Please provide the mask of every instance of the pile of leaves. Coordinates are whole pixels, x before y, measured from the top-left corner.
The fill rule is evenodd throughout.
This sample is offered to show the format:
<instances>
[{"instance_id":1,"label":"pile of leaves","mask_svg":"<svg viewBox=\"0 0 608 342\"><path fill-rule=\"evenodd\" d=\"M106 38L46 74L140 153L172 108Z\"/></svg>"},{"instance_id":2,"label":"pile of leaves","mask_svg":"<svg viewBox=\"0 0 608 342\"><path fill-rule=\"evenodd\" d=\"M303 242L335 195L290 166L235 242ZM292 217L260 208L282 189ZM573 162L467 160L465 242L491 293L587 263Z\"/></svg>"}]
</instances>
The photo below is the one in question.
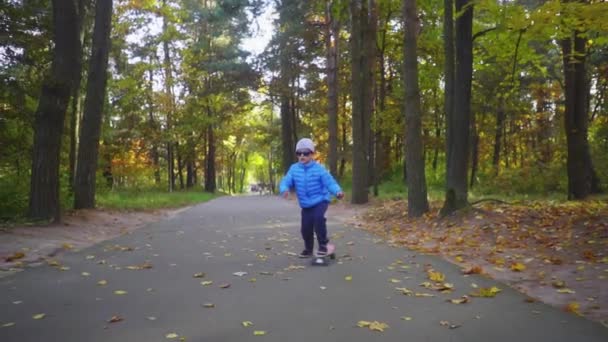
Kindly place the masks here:
<instances>
[{"instance_id":1,"label":"pile of leaves","mask_svg":"<svg viewBox=\"0 0 608 342\"><path fill-rule=\"evenodd\" d=\"M536 202L509 204L494 202L486 202L441 219L438 214L442 203L431 203L431 212L420 218L413 219L407 218L407 203L401 200L391 200L377 203L361 217L360 225L377 235L381 236L392 245L405 247L422 253L439 255L463 268L463 272L483 274L508 284L526 294L528 302L538 300L599 322L608 326L608 298L605 289L608 285L608 201L604 200L564 203Z\"/></svg>"}]
</instances>

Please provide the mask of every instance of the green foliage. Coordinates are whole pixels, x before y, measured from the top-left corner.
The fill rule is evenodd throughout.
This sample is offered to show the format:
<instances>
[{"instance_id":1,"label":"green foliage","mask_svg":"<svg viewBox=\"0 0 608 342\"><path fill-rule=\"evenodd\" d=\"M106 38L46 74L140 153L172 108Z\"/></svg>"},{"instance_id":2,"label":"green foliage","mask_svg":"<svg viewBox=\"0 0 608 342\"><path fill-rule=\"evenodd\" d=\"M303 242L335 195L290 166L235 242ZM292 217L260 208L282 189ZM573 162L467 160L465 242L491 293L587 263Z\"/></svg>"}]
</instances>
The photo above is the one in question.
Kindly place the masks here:
<instances>
[{"instance_id":1,"label":"green foliage","mask_svg":"<svg viewBox=\"0 0 608 342\"><path fill-rule=\"evenodd\" d=\"M99 207L109 209L134 210L141 210L165 208L174 208L206 202L218 196L200 191L178 191L170 193L156 190L125 190L123 191L109 191L98 193L97 202Z\"/></svg>"}]
</instances>

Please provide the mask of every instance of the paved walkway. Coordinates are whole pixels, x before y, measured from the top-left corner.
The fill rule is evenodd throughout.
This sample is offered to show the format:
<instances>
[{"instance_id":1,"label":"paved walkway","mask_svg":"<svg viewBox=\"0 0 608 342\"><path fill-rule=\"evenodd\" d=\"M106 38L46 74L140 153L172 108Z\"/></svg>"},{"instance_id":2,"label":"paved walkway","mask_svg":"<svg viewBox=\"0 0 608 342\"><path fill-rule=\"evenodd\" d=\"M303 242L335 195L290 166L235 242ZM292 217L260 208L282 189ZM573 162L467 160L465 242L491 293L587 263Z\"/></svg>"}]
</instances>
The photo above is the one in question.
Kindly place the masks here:
<instances>
[{"instance_id":1,"label":"paved walkway","mask_svg":"<svg viewBox=\"0 0 608 342\"><path fill-rule=\"evenodd\" d=\"M338 261L327 267L311 267L310 261L296 258L302 247L299 231L299 211L294 202L270 196L224 197L192 208L175 217L149 225L128 235L76 252L59 257L55 266L40 266L0 280L0 342L49 341L166 341L183 339L187 341L398 341L529 342L548 341L608 341L608 330L601 325L539 303L527 303L522 295L504 285L479 276L463 276L458 268L435 257L419 255L411 251L390 247L361 230L345 227L328 215L330 232L337 247ZM445 282L453 284L453 292L446 294L419 286L428 280L427 267L445 274ZM471 297L468 304L453 304L447 301L493 285L503 290L494 298ZM385 323L389 326L381 333L356 325L361 321ZM396 287L411 290L413 295L403 295ZM114 316L123 320L113 323L108 322ZM33 319L35 314L46 314L42 319ZM433 294L435 297L421 297L416 294ZM205 273L201 279L193 276L198 273Z\"/></svg>"}]
</instances>

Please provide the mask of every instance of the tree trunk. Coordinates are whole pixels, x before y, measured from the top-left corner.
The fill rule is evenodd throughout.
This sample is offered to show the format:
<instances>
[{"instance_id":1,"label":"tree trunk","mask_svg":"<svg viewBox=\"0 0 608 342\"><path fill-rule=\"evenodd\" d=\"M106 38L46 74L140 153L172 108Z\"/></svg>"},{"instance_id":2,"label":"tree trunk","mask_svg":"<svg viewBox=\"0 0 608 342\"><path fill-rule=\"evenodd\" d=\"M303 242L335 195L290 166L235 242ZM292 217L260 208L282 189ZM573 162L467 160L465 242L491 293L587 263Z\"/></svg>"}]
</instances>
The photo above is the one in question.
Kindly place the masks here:
<instances>
[{"instance_id":1,"label":"tree trunk","mask_svg":"<svg viewBox=\"0 0 608 342\"><path fill-rule=\"evenodd\" d=\"M471 169L469 185L471 189L474 186L478 168L479 154L479 142L480 138L478 133L476 120L476 116L473 112L471 115L472 143L471 150Z\"/></svg>"},{"instance_id":2,"label":"tree trunk","mask_svg":"<svg viewBox=\"0 0 608 342\"><path fill-rule=\"evenodd\" d=\"M456 38L455 42L456 64L455 84L460 85L454 89L454 104L453 113L449 116L447 128L448 151L447 155L446 190L446 198L441 213L442 217L468 205L468 198L467 175L470 144L470 120L471 112L470 108L472 73L472 38L473 4L470 0L456 0L456 12L461 14L456 21Z\"/></svg>"},{"instance_id":3,"label":"tree trunk","mask_svg":"<svg viewBox=\"0 0 608 342\"><path fill-rule=\"evenodd\" d=\"M371 98L369 70L370 51L366 43L369 32L368 5L366 0L351 1L351 21L352 25L351 34L351 66L352 80L351 84L353 153L352 169L352 195L351 199L353 204L362 204L368 202L369 168L369 152L370 112L371 106L368 102Z\"/></svg>"},{"instance_id":4,"label":"tree trunk","mask_svg":"<svg viewBox=\"0 0 608 342\"><path fill-rule=\"evenodd\" d=\"M31 182L28 213L29 218L56 221L60 221L59 170L59 161L62 135L64 124L65 115L76 77L81 71L81 47L79 37L79 14L75 2L70 1L52 0L53 20L53 57L50 71L45 77L37 110L35 116Z\"/></svg>"},{"instance_id":5,"label":"tree trunk","mask_svg":"<svg viewBox=\"0 0 608 342\"><path fill-rule=\"evenodd\" d=\"M74 209L95 208L96 176L98 162L99 142L101 132L102 114L104 106L106 92L108 59L110 47L110 39L112 12L112 0L96 0L95 23L92 48L87 85L87 92L81 130L80 132L77 167L75 182L75 189Z\"/></svg>"},{"instance_id":6,"label":"tree trunk","mask_svg":"<svg viewBox=\"0 0 608 342\"><path fill-rule=\"evenodd\" d=\"M175 181L174 162L175 164L174 156L172 132L174 104L173 95L173 78L171 65L172 65L169 48L169 42L167 36L163 40L163 49L164 55L163 66L165 74L165 95L167 98L166 113L167 117L166 122L167 127L166 128L168 140L166 144L167 148L167 154L168 186L168 191L171 192L175 189ZM166 16L163 19L163 33L168 34L168 20ZM163 7L167 5L165 0L163 0Z\"/></svg>"},{"instance_id":7,"label":"tree trunk","mask_svg":"<svg viewBox=\"0 0 608 342\"><path fill-rule=\"evenodd\" d=\"M338 152L338 59L339 37L339 23L338 18L332 16L332 9L334 2L331 1L326 4L326 33L327 67L328 103L328 123L329 145L328 158L330 173L337 178Z\"/></svg>"},{"instance_id":8,"label":"tree trunk","mask_svg":"<svg viewBox=\"0 0 608 342\"><path fill-rule=\"evenodd\" d=\"M404 64L405 116L406 129L405 133L406 147L406 154L408 197L408 217L418 217L429 211L429 206L427 198L427 193L425 171L425 161L423 155L422 122L417 62L417 33L419 25L416 6L416 0L403 0L403 6L405 26L404 49Z\"/></svg>"},{"instance_id":9,"label":"tree trunk","mask_svg":"<svg viewBox=\"0 0 608 342\"><path fill-rule=\"evenodd\" d=\"M456 72L455 70L456 66L454 48L454 13L453 15L454 0L444 0L444 44L445 62L444 71L445 75L444 106L446 126L446 159L450 144L450 133L448 125L453 115L454 102L455 76Z\"/></svg>"},{"instance_id":10,"label":"tree trunk","mask_svg":"<svg viewBox=\"0 0 608 342\"><path fill-rule=\"evenodd\" d=\"M586 54L585 39L579 36L576 30L572 36L561 41L563 56L565 83L565 126L567 142L568 200L585 199L590 194L600 192L599 181L593 168L588 141L588 118L586 97L590 95L587 93L585 63Z\"/></svg>"},{"instance_id":11,"label":"tree trunk","mask_svg":"<svg viewBox=\"0 0 608 342\"><path fill-rule=\"evenodd\" d=\"M205 163L206 163L205 174L205 192L213 193L217 190L216 179L215 158L216 150L214 130L213 123L209 123L207 131L207 143L208 147L207 152ZM207 110L210 120L212 117L211 109L208 106Z\"/></svg>"},{"instance_id":12,"label":"tree trunk","mask_svg":"<svg viewBox=\"0 0 608 342\"><path fill-rule=\"evenodd\" d=\"M504 98L501 96L497 110L496 117L496 123L495 134L493 155L493 159L492 164L494 168L495 175L498 175L500 171L500 160L501 142L503 138L503 134L505 127L505 117L506 119Z\"/></svg>"},{"instance_id":13,"label":"tree trunk","mask_svg":"<svg viewBox=\"0 0 608 342\"><path fill-rule=\"evenodd\" d=\"M154 170L154 179L156 185L160 185L161 179L160 171L159 154L157 140L157 134L158 126L154 117L154 110L155 108L153 98L153 86L154 82L153 71L151 68L148 72L149 73L148 96L148 118L150 129L154 137L152 142L150 151ZM152 57L150 57L150 64L152 64Z\"/></svg>"}]
</instances>

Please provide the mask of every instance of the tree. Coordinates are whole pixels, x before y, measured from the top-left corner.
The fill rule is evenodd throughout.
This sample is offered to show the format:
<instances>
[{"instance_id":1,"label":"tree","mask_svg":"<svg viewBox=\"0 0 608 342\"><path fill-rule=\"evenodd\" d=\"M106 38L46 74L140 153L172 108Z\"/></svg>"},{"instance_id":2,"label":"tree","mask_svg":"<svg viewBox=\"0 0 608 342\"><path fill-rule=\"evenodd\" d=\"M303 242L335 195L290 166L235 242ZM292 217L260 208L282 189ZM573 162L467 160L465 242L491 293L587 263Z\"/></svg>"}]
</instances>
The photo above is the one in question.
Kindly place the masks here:
<instances>
[{"instance_id":1,"label":"tree","mask_svg":"<svg viewBox=\"0 0 608 342\"><path fill-rule=\"evenodd\" d=\"M53 58L50 71L45 77L35 117L33 154L28 216L32 218L56 221L60 221L59 170L59 158L65 115L69 100L77 75L81 71L79 25L80 20L76 1L70 1L52 0L53 24L53 40L55 44L53 51Z\"/></svg>"},{"instance_id":2,"label":"tree","mask_svg":"<svg viewBox=\"0 0 608 342\"><path fill-rule=\"evenodd\" d=\"M338 152L338 74L339 38L340 26L339 17L334 14L335 1L331 1L326 4L326 16L325 31L327 62L327 66L328 108L329 151L328 156L330 173L337 178Z\"/></svg>"},{"instance_id":3,"label":"tree","mask_svg":"<svg viewBox=\"0 0 608 342\"><path fill-rule=\"evenodd\" d=\"M442 216L449 214L468 205L467 169L470 146L471 89L472 75L472 42L473 2L469 0L456 0L456 11L459 15L456 21L455 50L456 62L455 84L460 85L454 89L454 105L453 112L448 116L447 125L447 161L446 184L446 198L441 211Z\"/></svg>"},{"instance_id":4,"label":"tree","mask_svg":"<svg viewBox=\"0 0 608 342\"><path fill-rule=\"evenodd\" d=\"M369 34L376 31L369 28L375 24L370 22L372 17L371 13L375 5L375 1L356 0L351 2L351 73L352 77L351 86L352 118L353 159L352 170L352 195L351 199L353 204L362 204L368 202L370 147L370 128L371 112L373 108L372 99L372 66L375 55L372 50L376 44L370 44L370 40L375 41Z\"/></svg>"},{"instance_id":5,"label":"tree","mask_svg":"<svg viewBox=\"0 0 608 342\"><path fill-rule=\"evenodd\" d=\"M425 162L423 153L422 130L422 115L420 105L420 96L418 74L417 35L420 25L417 15L416 0L404 0L403 6L405 26L404 45L404 76L405 104L404 113L406 126L405 137L406 144L405 149L407 173L408 199L408 217L419 217L429 210L427 196L425 170Z\"/></svg>"},{"instance_id":6,"label":"tree","mask_svg":"<svg viewBox=\"0 0 608 342\"><path fill-rule=\"evenodd\" d=\"M80 134L77 165L74 189L74 209L95 208L95 196L96 174L98 162L99 141L101 132L102 114L104 107L106 91L108 58L110 47L110 36L112 17L112 0L96 0L95 23L87 86L84 112Z\"/></svg>"},{"instance_id":7,"label":"tree","mask_svg":"<svg viewBox=\"0 0 608 342\"><path fill-rule=\"evenodd\" d=\"M599 181L593 168L588 139L588 104L589 90L586 71L586 60L587 55L586 40L580 31L574 28L571 34L561 40L563 55L565 98L565 129L567 141L568 200L583 199L592 193L600 192ZM585 1L564 1L582 3Z\"/></svg>"}]
</instances>

